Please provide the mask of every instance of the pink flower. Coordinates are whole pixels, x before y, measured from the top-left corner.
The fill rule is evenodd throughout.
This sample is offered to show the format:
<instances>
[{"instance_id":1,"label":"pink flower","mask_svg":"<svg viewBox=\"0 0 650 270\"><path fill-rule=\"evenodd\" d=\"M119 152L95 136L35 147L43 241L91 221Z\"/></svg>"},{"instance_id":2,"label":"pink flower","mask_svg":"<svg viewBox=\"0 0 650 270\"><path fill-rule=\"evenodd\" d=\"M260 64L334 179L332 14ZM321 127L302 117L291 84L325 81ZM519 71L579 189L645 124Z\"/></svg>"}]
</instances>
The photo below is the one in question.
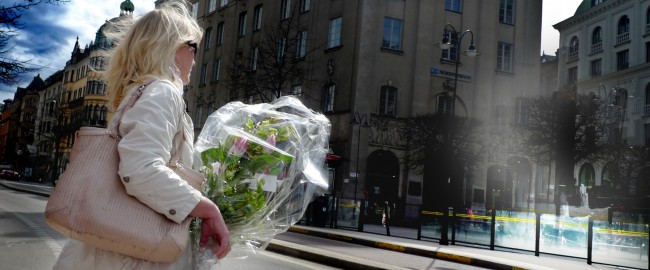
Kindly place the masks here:
<instances>
[{"instance_id":1,"label":"pink flower","mask_svg":"<svg viewBox=\"0 0 650 270\"><path fill-rule=\"evenodd\" d=\"M237 138L235 141L235 143L233 145L228 151L229 154L239 156L243 155L246 151L248 147L248 142L246 139L242 138Z\"/></svg>"},{"instance_id":2,"label":"pink flower","mask_svg":"<svg viewBox=\"0 0 650 270\"><path fill-rule=\"evenodd\" d=\"M276 143L275 134L271 134L273 135L268 136L266 140L267 143L275 147L276 145ZM273 149L267 148L269 147L264 147L264 153L269 154L273 152Z\"/></svg>"}]
</instances>

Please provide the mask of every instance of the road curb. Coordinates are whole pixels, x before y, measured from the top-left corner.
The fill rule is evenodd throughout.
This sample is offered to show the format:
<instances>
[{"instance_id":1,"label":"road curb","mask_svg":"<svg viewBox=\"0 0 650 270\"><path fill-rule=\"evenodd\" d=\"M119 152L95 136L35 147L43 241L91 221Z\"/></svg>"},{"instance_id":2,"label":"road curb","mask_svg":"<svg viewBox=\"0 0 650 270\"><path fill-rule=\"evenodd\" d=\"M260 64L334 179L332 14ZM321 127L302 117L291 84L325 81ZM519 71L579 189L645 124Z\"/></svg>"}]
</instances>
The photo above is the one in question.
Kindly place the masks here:
<instances>
[{"instance_id":1,"label":"road curb","mask_svg":"<svg viewBox=\"0 0 650 270\"><path fill-rule=\"evenodd\" d=\"M408 270L408 268L401 267L382 263L348 255L346 254L334 252L322 249L313 248L308 246L293 243L276 239L274 239L269 244L266 249L268 251L309 261L332 267L346 269L373 270Z\"/></svg>"},{"instance_id":2,"label":"road curb","mask_svg":"<svg viewBox=\"0 0 650 270\"><path fill-rule=\"evenodd\" d=\"M442 260L474 266L492 269L506 270L547 269L553 269L551 268L528 265L524 263L514 261L510 262L506 262L502 259L489 260L463 255L453 253L413 247L389 242L372 240L340 234L315 230L300 226L294 226L289 228L289 232L297 233L334 240L376 248L429 258Z\"/></svg>"},{"instance_id":3,"label":"road curb","mask_svg":"<svg viewBox=\"0 0 650 270\"><path fill-rule=\"evenodd\" d=\"M0 185L1 185L6 188L11 190L23 192L46 197L50 197L50 194L48 193L40 192L27 189L13 186L6 183L4 182L6 181L0 181Z\"/></svg>"}]
</instances>

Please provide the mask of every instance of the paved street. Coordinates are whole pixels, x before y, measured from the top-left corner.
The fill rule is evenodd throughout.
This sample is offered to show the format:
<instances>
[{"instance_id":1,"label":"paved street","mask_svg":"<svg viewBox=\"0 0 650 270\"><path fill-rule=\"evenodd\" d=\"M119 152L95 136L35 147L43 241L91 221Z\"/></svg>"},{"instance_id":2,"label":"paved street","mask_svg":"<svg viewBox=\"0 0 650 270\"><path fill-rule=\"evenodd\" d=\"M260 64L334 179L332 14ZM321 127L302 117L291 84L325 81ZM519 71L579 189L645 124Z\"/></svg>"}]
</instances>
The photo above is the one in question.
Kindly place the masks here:
<instances>
[{"instance_id":1,"label":"paved street","mask_svg":"<svg viewBox=\"0 0 650 270\"><path fill-rule=\"evenodd\" d=\"M43 213L47 200L46 196L53 188L37 184L0 180L0 238L0 261L4 263L0 268L10 270L27 269L40 270L51 269L67 238L50 228L44 220ZM328 239L288 232L277 236L273 243L275 250L305 250L310 249L320 255L320 259L329 264L333 260L344 258L350 260L337 266L328 266L322 263L315 262L267 251L261 251L244 259L229 257L219 263L219 269L312 269L316 270L341 269L354 269L361 265L368 269L455 269L460 270L479 269L483 268L446 261L340 242ZM33 192L35 194L9 189L7 187Z\"/></svg>"}]
</instances>

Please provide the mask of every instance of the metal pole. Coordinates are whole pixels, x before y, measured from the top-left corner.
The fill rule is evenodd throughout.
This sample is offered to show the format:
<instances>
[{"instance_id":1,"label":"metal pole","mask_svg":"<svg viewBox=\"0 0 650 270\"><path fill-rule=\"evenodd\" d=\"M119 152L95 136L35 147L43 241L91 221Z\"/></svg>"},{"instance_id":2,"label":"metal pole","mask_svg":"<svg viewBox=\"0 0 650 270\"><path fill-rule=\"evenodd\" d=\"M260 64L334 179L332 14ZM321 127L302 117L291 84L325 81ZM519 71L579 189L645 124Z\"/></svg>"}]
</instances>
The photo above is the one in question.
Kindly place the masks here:
<instances>
[{"instance_id":1,"label":"metal pole","mask_svg":"<svg viewBox=\"0 0 650 270\"><path fill-rule=\"evenodd\" d=\"M541 218L541 213L536 212L536 220L535 239L535 256L539 257L540 250L540 246Z\"/></svg>"},{"instance_id":2,"label":"metal pole","mask_svg":"<svg viewBox=\"0 0 650 270\"><path fill-rule=\"evenodd\" d=\"M358 184L359 168L359 163L360 145L360 141L361 125L362 117L357 113L359 112L355 112L355 121L358 115L359 117L357 143L356 167L355 175L354 194L354 201L355 209L353 210L356 210L357 200L357 188ZM355 211L353 211L353 215L352 213L353 219L355 216Z\"/></svg>"},{"instance_id":3,"label":"metal pole","mask_svg":"<svg viewBox=\"0 0 650 270\"><path fill-rule=\"evenodd\" d=\"M493 209L491 215L491 220L490 237L490 250L494 250L495 246L495 236L496 218L496 209Z\"/></svg>"},{"instance_id":4,"label":"metal pole","mask_svg":"<svg viewBox=\"0 0 650 270\"><path fill-rule=\"evenodd\" d=\"M589 217L589 221L587 231L587 264L591 265L592 260L592 251L594 244L593 238L594 236L594 221L590 215Z\"/></svg>"},{"instance_id":5,"label":"metal pole","mask_svg":"<svg viewBox=\"0 0 650 270\"><path fill-rule=\"evenodd\" d=\"M457 221L455 208L451 207L449 209L451 210L453 214L452 213L451 228L452 232L451 239L451 244L454 245L455 245L456 224L456 219Z\"/></svg>"}]
</instances>

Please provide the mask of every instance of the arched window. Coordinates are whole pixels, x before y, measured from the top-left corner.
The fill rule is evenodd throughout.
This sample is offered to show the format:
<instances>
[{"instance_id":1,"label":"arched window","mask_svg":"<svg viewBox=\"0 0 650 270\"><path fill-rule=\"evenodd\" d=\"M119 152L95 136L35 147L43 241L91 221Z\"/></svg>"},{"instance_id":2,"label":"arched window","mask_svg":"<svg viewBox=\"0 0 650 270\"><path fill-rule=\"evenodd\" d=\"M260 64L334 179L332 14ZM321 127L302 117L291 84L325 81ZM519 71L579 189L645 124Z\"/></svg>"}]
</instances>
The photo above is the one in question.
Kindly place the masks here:
<instances>
[{"instance_id":1,"label":"arched window","mask_svg":"<svg viewBox=\"0 0 650 270\"><path fill-rule=\"evenodd\" d=\"M630 22L628 16L624 15L626 16L622 16L618 23L617 34L617 44L618 44L629 41Z\"/></svg>"},{"instance_id":2,"label":"arched window","mask_svg":"<svg viewBox=\"0 0 650 270\"><path fill-rule=\"evenodd\" d=\"M588 163L586 163L581 166L579 173L579 183L587 187L591 187L594 186L595 182L595 171L592 165Z\"/></svg>"},{"instance_id":3,"label":"arched window","mask_svg":"<svg viewBox=\"0 0 650 270\"><path fill-rule=\"evenodd\" d=\"M569 60L576 60L578 57L579 45L579 41L577 37L576 36L572 37L572 38L570 42L569 49Z\"/></svg>"},{"instance_id":4,"label":"arched window","mask_svg":"<svg viewBox=\"0 0 650 270\"><path fill-rule=\"evenodd\" d=\"M593 32L592 35L592 45L601 43L602 41L602 37L601 33L602 31L601 27L596 27Z\"/></svg>"},{"instance_id":5,"label":"arched window","mask_svg":"<svg viewBox=\"0 0 650 270\"><path fill-rule=\"evenodd\" d=\"M380 94L378 110L380 115L387 115L394 116L396 115L397 97L397 88L389 85L385 85L381 87Z\"/></svg>"}]
</instances>

